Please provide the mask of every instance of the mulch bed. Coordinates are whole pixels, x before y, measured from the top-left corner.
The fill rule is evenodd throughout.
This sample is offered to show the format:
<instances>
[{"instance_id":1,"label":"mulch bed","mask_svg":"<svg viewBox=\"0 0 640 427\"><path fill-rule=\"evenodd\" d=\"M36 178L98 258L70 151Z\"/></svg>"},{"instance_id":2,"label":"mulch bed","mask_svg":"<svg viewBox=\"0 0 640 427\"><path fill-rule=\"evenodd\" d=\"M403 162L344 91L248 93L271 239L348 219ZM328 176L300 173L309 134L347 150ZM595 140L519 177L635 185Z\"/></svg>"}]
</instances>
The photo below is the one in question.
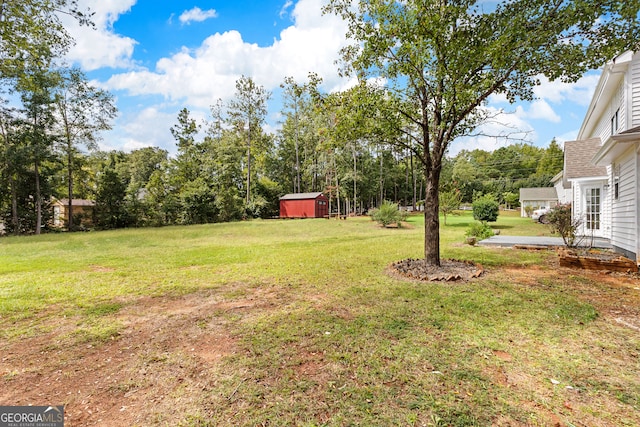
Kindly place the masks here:
<instances>
[{"instance_id":1,"label":"mulch bed","mask_svg":"<svg viewBox=\"0 0 640 427\"><path fill-rule=\"evenodd\" d=\"M406 279L422 281L464 281L479 277L484 271L482 265L473 263L469 261L450 259L443 259L440 266L435 266L427 265L424 259L407 259L394 263L389 268L389 273L395 276Z\"/></svg>"}]
</instances>

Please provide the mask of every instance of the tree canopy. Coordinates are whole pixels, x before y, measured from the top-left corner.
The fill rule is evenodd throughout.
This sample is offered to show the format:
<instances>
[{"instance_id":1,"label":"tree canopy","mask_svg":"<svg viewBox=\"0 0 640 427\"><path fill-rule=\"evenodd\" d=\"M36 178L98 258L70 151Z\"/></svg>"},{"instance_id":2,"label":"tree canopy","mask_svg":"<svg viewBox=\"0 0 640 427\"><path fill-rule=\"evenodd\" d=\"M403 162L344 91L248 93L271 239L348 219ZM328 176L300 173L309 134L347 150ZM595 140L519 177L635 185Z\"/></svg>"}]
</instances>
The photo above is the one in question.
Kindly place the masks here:
<instances>
[{"instance_id":1,"label":"tree canopy","mask_svg":"<svg viewBox=\"0 0 640 427\"><path fill-rule=\"evenodd\" d=\"M423 166L426 184L425 235L425 261L432 266L440 264L438 201L438 192L444 157L451 142L456 138L468 134L487 118L487 110L482 108L491 94L502 93L510 100L533 98L533 88L540 83L539 76L544 75L552 80L575 81L587 71L600 65L624 50L637 46L640 34L639 0L514 0L501 2L494 6L478 0L442 0L425 2L421 0L361 0L355 6L351 0L330 0L324 11L342 16L350 26L347 35L355 42L342 50L343 65L342 72L362 78L384 78L389 95L398 99L397 109L417 130L403 128L409 139L396 142L413 151Z\"/></svg>"}]
</instances>

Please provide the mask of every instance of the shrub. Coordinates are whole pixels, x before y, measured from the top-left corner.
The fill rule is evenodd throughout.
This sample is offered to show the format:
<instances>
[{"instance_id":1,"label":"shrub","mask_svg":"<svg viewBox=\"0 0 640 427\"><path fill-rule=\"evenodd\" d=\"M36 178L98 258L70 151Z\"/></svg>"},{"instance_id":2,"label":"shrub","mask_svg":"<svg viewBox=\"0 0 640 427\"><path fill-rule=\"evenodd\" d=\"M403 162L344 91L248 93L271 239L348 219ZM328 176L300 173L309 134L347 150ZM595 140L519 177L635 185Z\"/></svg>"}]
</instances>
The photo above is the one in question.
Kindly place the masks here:
<instances>
[{"instance_id":1,"label":"shrub","mask_svg":"<svg viewBox=\"0 0 640 427\"><path fill-rule=\"evenodd\" d=\"M484 222L475 221L477 222L472 223L469 229L466 231L465 236L468 238L476 238L476 240L482 240L490 237L494 235L492 228Z\"/></svg>"},{"instance_id":2,"label":"shrub","mask_svg":"<svg viewBox=\"0 0 640 427\"><path fill-rule=\"evenodd\" d=\"M568 204L561 204L554 207L546 216L549 224L553 231L558 232L561 236L566 246L571 248L577 246L577 232L582 222L579 218L575 220L572 216L571 205L569 202Z\"/></svg>"},{"instance_id":3,"label":"shrub","mask_svg":"<svg viewBox=\"0 0 640 427\"><path fill-rule=\"evenodd\" d=\"M493 196L489 195L485 195L477 198L472 204L473 214L474 219L484 222L496 222L499 212L499 205Z\"/></svg>"},{"instance_id":4,"label":"shrub","mask_svg":"<svg viewBox=\"0 0 640 427\"><path fill-rule=\"evenodd\" d=\"M534 207L530 205L527 206L526 205L524 209L527 216L527 217L531 217L532 214L534 210Z\"/></svg>"},{"instance_id":5,"label":"shrub","mask_svg":"<svg viewBox=\"0 0 640 427\"><path fill-rule=\"evenodd\" d=\"M396 223L399 227L401 222L406 218L406 213L402 212L398 209L398 204L388 201L384 201L381 206L377 209L372 210L371 214L371 218L379 223L385 227L387 227L393 223Z\"/></svg>"}]
</instances>

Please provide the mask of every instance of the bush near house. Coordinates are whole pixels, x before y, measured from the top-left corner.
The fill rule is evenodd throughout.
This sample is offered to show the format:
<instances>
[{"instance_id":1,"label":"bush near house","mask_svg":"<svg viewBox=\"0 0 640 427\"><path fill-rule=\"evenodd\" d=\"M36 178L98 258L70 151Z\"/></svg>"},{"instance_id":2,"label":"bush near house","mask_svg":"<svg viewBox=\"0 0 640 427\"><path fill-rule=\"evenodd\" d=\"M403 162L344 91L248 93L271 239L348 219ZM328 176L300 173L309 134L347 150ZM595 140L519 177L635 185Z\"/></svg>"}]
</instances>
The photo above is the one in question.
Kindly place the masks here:
<instances>
[{"instance_id":1,"label":"bush near house","mask_svg":"<svg viewBox=\"0 0 640 427\"><path fill-rule=\"evenodd\" d=\"M581 219L572 217L571 203L560 204L551 209L551 211L546 215L548 223L554 232L560 234L566 246L571 248L577 246L577 231L582 223Z\"/></svg>"}]
</instances>

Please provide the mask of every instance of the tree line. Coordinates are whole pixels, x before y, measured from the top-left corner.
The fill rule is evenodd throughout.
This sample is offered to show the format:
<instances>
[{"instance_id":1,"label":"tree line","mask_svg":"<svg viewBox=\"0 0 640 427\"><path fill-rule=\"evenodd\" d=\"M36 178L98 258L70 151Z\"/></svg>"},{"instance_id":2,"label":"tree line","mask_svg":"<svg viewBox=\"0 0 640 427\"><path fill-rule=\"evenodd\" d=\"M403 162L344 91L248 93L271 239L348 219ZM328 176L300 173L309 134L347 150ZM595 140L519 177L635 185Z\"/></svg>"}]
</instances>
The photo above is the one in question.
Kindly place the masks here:
<instances>
[{"instance_id":1,"label":"tree line","mask_svg":"<svg viewBox=\"0 0 640 427\"><path fill-rule=\"evenodd\" d=\"M575 81L587 70L599 66L623 50L636 48L640 30L638 1L606 0L599 3L534 0L503 2L486 9L474 2L360 2L356 11L351 0L330 0L323 11L341 16L348 24L347 36L354 42L341 51L340 73L357 78L358 84L347 92L326 94L319 91L320 79L312 73L304 85L287 78L283 83L285 98L281 130L276 134L265 133L266 102L271 95L247 76L237 80L235 97L225 105L214 102L208 123L196 123L183 108L171 130L177 145L177 155L171 158L164 150L149 148L128 153L92 151L99 131L107 129L115 113L111 95L89 85L80 71L63 67L60 60L72 41L57 17L64 12L91 26L91 13L78 10L75 0L0 2L0 76L5 94L20 96L21 108L10 108L5 101L2 110L0 209L5 227L12 233L37 233L48 224L46 205L52 196L95 198L95 225L104 228L150 225L187 224L274 215L277 195L289 192L324 191L340 213L361 212L387 199L414 206L425 200L425 263L439 266L439 192L455 189L465 201L487 192L507 202L520 184L547 185L559 159L555 145L543 151L520 143L491 153L466 151L452 159L446 156L452 140L468 135L491 118L485 102L494 94L503 94L510 101L532 99L541 74L552 80Z\"/></svg>"},{"instance_id":2,"label":"tree line","mask_svg":"<svg viewBox=\"0 0 640 427\"><path fill-rule=\"evenodd\" d=\"M96 150L95 131L109 128L108 120L115 112L110 94L87 85L80 71L73 69L62 75L58 69L49 85L39 85L40 103L34 111L32 92L25 92L22 110L5 109L0 123L2 127L4 172L0 194L0 213L9 233L32 233L51 224L51 198L88 199L96 201L91 222L101 229L218 222L278 216L279 197L290 192L323 192L331 198L333 211L342 214L361 213L388 200L418 209L424 204L425 184L421 167L411 151L383 143L394 136L376 124L368 109L355 109L353 104L369 96L369 104L376 101L375 93L365 85L341 93L329 94L319 92L320 79L312 73L306 83L300 84L289 78L284 79L281 128L273 135L264 130L269 93L250 78L244 76L237 81L235 97L225 104L220 100L211 105L209 119L199 124L184 107L170 128L176 144L176 156L158 147L147 147L129 152ZM491 152L481 150L465 151L444 159L442 191L459 191L461 202L471 202L480 195L493 194L501 203L516 206L518 188L525 186L549 186L551 177L562 169L562 149L553 140L547 148L517 143ZM82 218L69 218L66 228L73 229L81 226ZM38 214L37 199L42 207Z\"/></svg>"}]
</instances>

